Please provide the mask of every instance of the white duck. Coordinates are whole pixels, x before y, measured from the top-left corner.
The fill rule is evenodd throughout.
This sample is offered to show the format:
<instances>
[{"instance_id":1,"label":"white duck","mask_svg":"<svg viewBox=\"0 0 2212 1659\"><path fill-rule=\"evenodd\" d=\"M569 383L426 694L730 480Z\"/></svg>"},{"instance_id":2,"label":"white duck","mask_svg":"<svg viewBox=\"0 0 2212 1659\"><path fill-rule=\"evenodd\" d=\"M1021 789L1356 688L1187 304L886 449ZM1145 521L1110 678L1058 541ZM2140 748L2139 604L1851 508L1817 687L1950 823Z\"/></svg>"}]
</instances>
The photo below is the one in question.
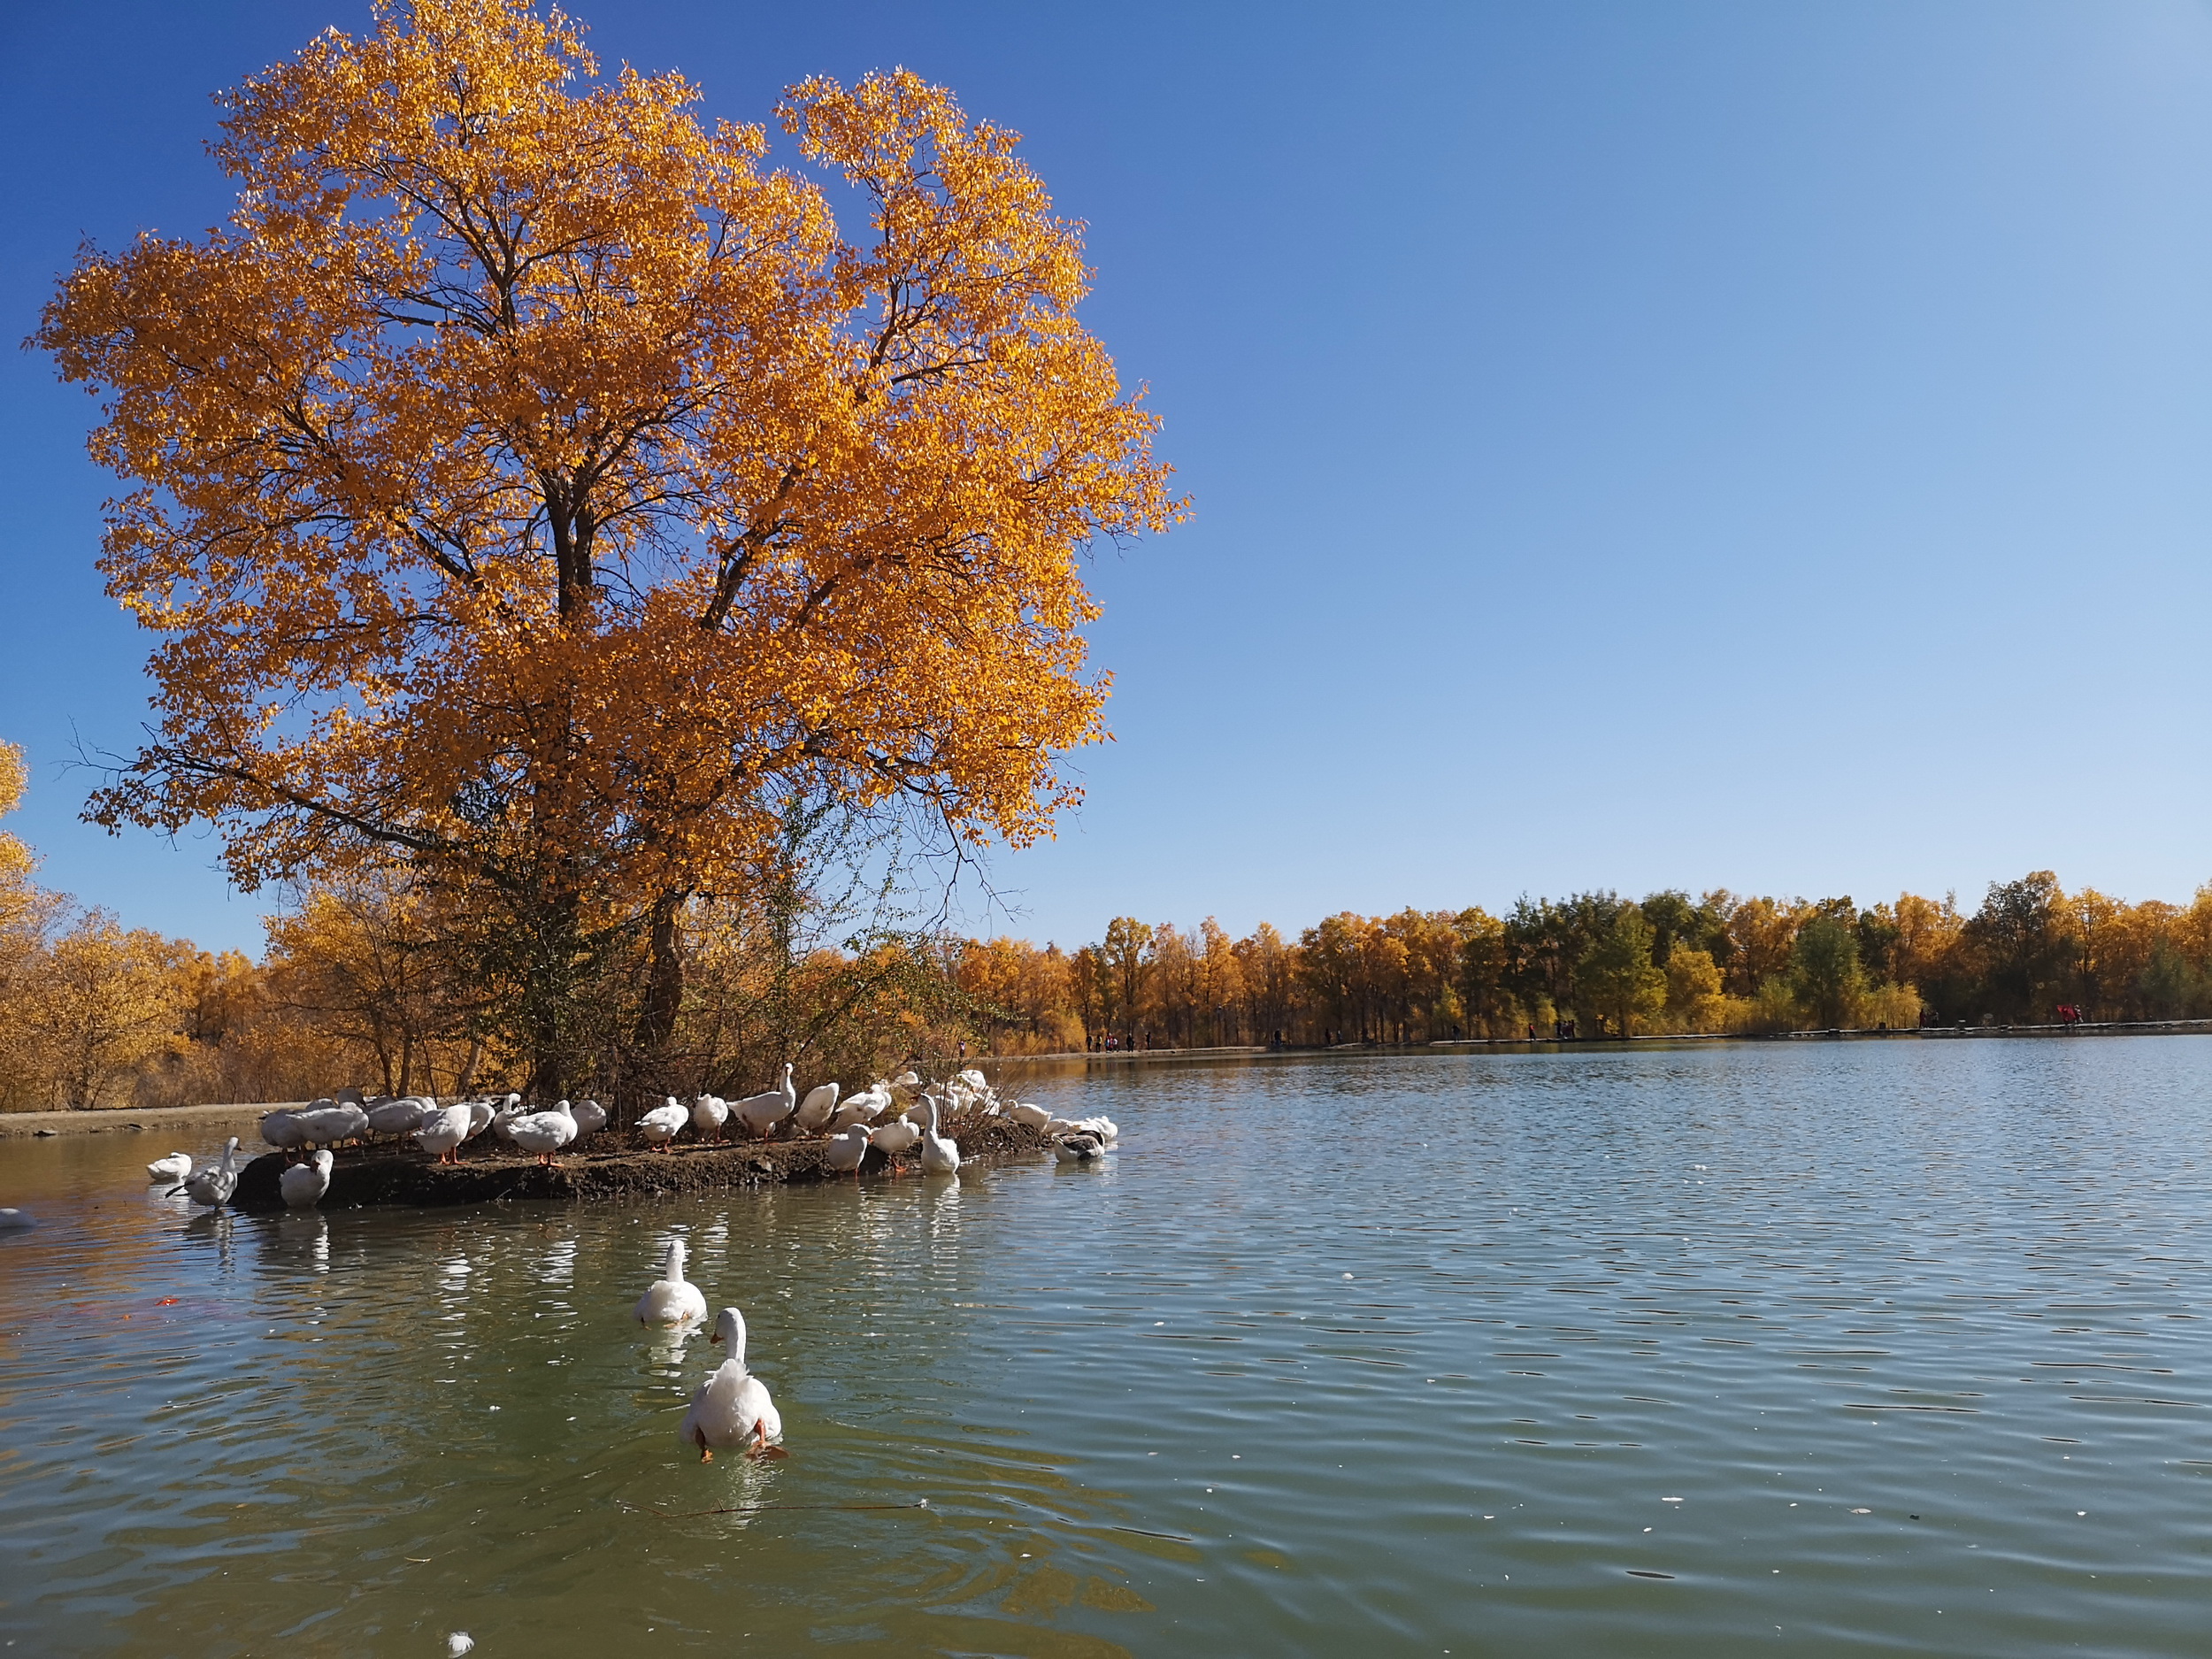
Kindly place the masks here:
<instances>
[{"instance_id":1,"label":"white duck","mask_svg":"<svg viewBox=\"0 0 2212 1659\"><path fill-rule=\"evenodd\" d=\"M280 1151L292 1152L303 1148L311 1137L302 1112L295 1109L279 1108L263 1115L259 1121L259 1133L265 1143Z\"/></svg>"},{"instance_id":2,"label":"white duck","mask_svg":"<svg viewBox=\"0 0 2212 1659\"><path fill-rule=\"evenodd\" d=\"M683 1278L687 1248L680 1239L670 1240L664 1260L663 1277L652 1284L635 1306L634 1317L642 1324L665 1326L684 1325L705 1318L707 1310L703 1293Z\"/></svg>"},{"instance_id":3,"label":"white duck","mask_svg":"<svg viewBox=\"0 0 2212 1659\"><path fill-rule=\"evenodd\" d=\"M1033 1102L1017 1102L1009 1114L1015 1122L1024 1126L1041 1130L1046 1127L1052 1115L1045 1107Z\"/></svg>"},{"instance_id":4,"label":"white duck","mask_svg":"<svg viewBox=\"0 0 2212 1659\"><path fill-rule=\"evenodd\" d=\"M864 1125L854 1125L830 1139L825 1152L825 1166L833 1173L857 1173L872 1143L870 1130Z\"/></svg>"},{"instance_id":5,"label":"white duck","mask_svg":"<svg viewBox=\"0 0 2212 1659\"><path fill-rule=\"evenodd\" d=\"M841 1087L833 1081L821 1084L808 1092L795 1110L792 1118L794 1125L800 1133L811 1134L823 1130L829 1123L836 1108Z\"/></svg>"},{"instance_id":6,"label":"white duck","mask_svg":"<svg viewBox=\"0 0 2212 1659\"><path fill-rule=\"evenodd\" d=\"M150 1182L174 1185L180 1183L192 1173L193 1161L188 1154L175 1152L146 1165Z\"/></svg>"},{"instance_id":7,"label":"white duck","mask_svg":"<svg viewBox=\"0 0 2212 1659\"><path fill-rule=\"evenodd\" d=\"M696 1097L691 1110L691 1123L703 1139L710 1130L716 1141L721 1141L724 1125L730 1115L730 1108L727 1102L719 1097L703 1093Z\"/></svg>"},{"instance_id":8,"label":"white duck","mask_svg":"<svg viewBox=\"0 0 2212 1659\"><path fill-rule=\"evenodd\" d=\"M672 1141L690 1121L690 1113L679 1102L671 1096L663 1106L646 1113L639 1119L636 1126L641 1135L649 1145L665 1145Z\"/></svg>"},{"instance_id":9,"label":"white duck","mask_svg":"<svg viewBox=\"0 0 2212 1659\"><path fill-rule=\"evenodd\" d=\"M468 1124L465 1140L472 1140L489 1128L495 1115L496 1109L491 1101L485 1099L468 1102L466 1109L469 1114Z\"/></svg>"},{"instance_id":10,"label":"white duck","mask_svg":"<svg viewBox=\"0 0 2212 1659\"><path fill-rule=\"evenodd\" d=\"M520 1149L536 1156L541 1164L551 1167L554 1155L575 1139L578 1129L568 1100L563 1098L549 1110L518 1117L510 1122L509 1136Z\"/></svg>"},{"instance_id":11,"label":"white duck","mask_svg":"<svg viewBox=\"0 0 2212 1659\"><path fill-rule=\"evenodd\" d=\"M182 1189L194 1202L212 1208L219 1208L229 1201L235 1188L237 1175L234 1161L239 1143L238 1136L229 1138L219 1164L196 1171L182 1183Z\"/></svg>"},{"instance_id":12,"label":"white duck","mask_svg":"<svg viewBox=\"0 0 2212 1659\"><path fill-rule=\"evenodd\" d=\"M318 1149L308 1162L285 1169L280 1179L280 1191L287 1205L294 1209L311 1209L319 1202L330 1187L334 1155L327 1149Z\"/></svg>"},{"instance_id":13,"label":"white duck","mask_svg":"<svg viewBox=\"0 0 2212 1659\"><path fill-rule=\"evenodd\" d=\"M956 1172L961 1165L961 1156L956 1142L938 1133L938 1118L934 1096L926 1096L930 1106L928 1128L922 1133L920 1144L920 1164L925 1173L937 1174Z\"/></svg>"},{"instance_id":14,"label":"white duck","mask_svg":"<svg viewBox=\"0 0 2212 1659\"><path fill-rule=\"evenodd\" d=\"M892 1103L888 1084L879 1080L866 1090L843 1098L837 1106L828 1126L832 1133L856 1122L873 1122Z\"/></svg>"},{"instance_id":15,"label":"white duck","mask_svg":"<svg viewBox=\"0 0 2212 1659\"><path fill-rule=\"evenodd\" d=\"M832 1136L856 1125L866 1125L875 1115L865 1103L857 1104L848 1102L839 1106L825 1126L825 1132Z\"/></svg>"},{"instance_id":16,"label":"white duck","mask_svg":"<svg viewBox=\"0 0 2212 1659\"><path fill-rule=\"evenodd\" d=\"M434 1102L412 1095L380 1102L365 1109L366 1127L373 1133L395 1138L411 1133L419 1126L427 1111L435 1110Z\"/></svg>"},{"instance_id":17,"label":"white duck","mask_svg":"<svg viewBox=\"0 0 2212 1659\"><path fill-rule=\"evenodd\" d=\"M576 1138L580 1141L584 1136L596 1134L607 1126L607 1109L594 1099L577 1102L570 1110L568 1115L576 1120Z\"/></svg>"},{"instance_id":18,"label":"white duck","mask_svg":"<svg viewBox=\"0 0 2212 1659\"><path fill-rule=\"evenodd\" d=\"M500 1141L513 1145L511 1126L514 1120L524 1114L521 1095L511 1092L495 1110L490 1124L491 1133Z\"/></svg>"},{"instance_id":19,"label":"white duck","mask_svg":"<svg viewBox=\"0 0 2212 1659\"><path fill-rule=\"evenodd\" d=\"M895 1157L910 1149L921 1138L922 1132L918 1125L902 1117L873 1128L871 1133L872 1143L886 1151L887 1156Z\"/></svg>"},{"instance_id":20,"label":"white duck","mask_svg":"<svg viewBox=\"0 0 2212 1659\"><path fill-rule=\"evenodd\" d=\"M361 1105L349 1102L336 1102L311 1108L300 1115L309 1140L311 1144L325 1145L357 1140L368 1132L368 1115Z\"/></svg>"},{"instance_id":21,"label":"white duck","mask_svg":"<svg viewBox=\"0 0 2212 1659\"><path fill-rule=\"evenodd\" d=\"M783 1068L783 1078L779 1088L734 1102L732 1109L744 1132L754 1138L764 1138L795 1110L797 1102L795 1091L792 1081L793 1065L787 1063Z\"/></svg>"},{"instance_id":22,"label":"white duck","mask_svg":"<svg viewBox=\"0 0 2212 1659\"><path fill-rule=\"evenodd\" d=\"M772 1442L781 1439L781 1420L766 1385L748 1371L745 1362L746 1330L741 1312L735 1308L725 1308L718 1317L710 1341L726 1346L731 1356L696 1390L679 1431L684 1443L699 1447L703 1462L711 1460L713 1448L742 1446L749 1440L757 1451L769 1455Z\"/></svg>"},{"instance_id":23,"label":"white duck","mask_svg":"<svg viewBox=\"0 0 2212 1659\"><path fill-rule=\"evenodd\" d=\"M1074 1126L1077 1133L1093 1135L1103 1142L1110 1144L1118 1140L1118 1127L1111 1119L1102 1116L1093 1116L1077 1121Z\"/></svg>"},{"instance_id":24,"label":"white duck","mask_svg":"<svg viewBox=\"0 0 2212 1659\"><path fill-rule=\"evenodd\" d=\"M435 1155L438 1162L445 1164L457 1163L457 1149L470 1136L474 1120L472 1105L464 1102L439 1109L425 1117L411 1136L419 1147Z\"/></svg>"}]
</instances>

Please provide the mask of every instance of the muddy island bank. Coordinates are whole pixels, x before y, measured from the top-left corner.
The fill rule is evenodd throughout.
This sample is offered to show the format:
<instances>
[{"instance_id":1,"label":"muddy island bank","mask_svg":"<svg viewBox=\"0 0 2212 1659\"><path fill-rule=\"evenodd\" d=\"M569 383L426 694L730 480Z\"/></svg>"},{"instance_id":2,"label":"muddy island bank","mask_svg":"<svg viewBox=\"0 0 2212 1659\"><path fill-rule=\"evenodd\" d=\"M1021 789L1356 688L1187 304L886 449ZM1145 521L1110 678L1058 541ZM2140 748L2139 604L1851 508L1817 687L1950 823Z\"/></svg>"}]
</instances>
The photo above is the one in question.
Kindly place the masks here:
<instances>
[{"instance_id":1,"label":"muddy island bank","mask_svg":"<svg viewBox=\"0 0 2212 1659\"><path fill-rule=\"evenodd\" d=\"M667 1197L722 1190L855 1179L828 1167L829 1141L818 1138L680 1144L672 1149L648 1147L636 1132L608 1129L592 1136L583 1148L565 1150L551 1167L496 1144L488 1154L472 1144L455 1164L442 1164L411 1145L380 1145L337 1151L329 1187L318 1207L326 1210L380 1205L449 1206L500 1201ZM963 1125L957 1139L964 1165L1051 1154L1054 1141L1046 1132L997 1117ZM292 1160L271 1151L249 1162L240 1172L231 1207L253 1214L284 1210L278 1180ZM919 1175L918 1157L912 1150L894 1158L872 1147L858 1171L860 1179Z\"/></svg>"}]
</instances>

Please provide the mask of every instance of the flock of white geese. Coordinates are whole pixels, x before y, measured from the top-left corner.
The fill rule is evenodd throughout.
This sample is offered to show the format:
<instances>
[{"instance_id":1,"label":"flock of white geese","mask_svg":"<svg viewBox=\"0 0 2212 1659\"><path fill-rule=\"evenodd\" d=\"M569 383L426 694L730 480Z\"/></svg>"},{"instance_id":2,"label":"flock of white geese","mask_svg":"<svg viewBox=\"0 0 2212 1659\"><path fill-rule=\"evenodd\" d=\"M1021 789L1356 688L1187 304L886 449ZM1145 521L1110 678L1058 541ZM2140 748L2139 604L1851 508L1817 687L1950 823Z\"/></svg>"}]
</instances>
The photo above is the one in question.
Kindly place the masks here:
<instances>
[{"instance_id":1,"label":"flock of white geese","mask_svg":"<svg viewBox=\"0 0 2212 1659\"><path fill-rule=\"evenodd\" d=\"M841 1085L826 1081L800 1096L787 1063L777 1088L736 1101L703 1093L687 1107L673 1097L640 1117L635 1127L646 1145L669 1150L687 1130L698 1142L721 1143L732 1127L741 1139L820 1139L826 1141L823 1162L833 1173L857 1173L872 1148L895 1158L918 1146L920 1167L926 1174L955 1173L963 1161L957 1144L941 1131L947 1118L971 1113L1000 1118L1046 1133L1057 1160L1076 1163L1096 1160L1118 1141L1118 1125L1103 1116L1066 1120L1037 1103L1001 1097L978 1068L966 1068L933 1090L910 1070L841 1099ZM280 1194L293 1209L314 1208L330 1190L335 1145L409 1139L442 1163L458 1163L461 1148L486 1133L550 1165L561 1149L606 1127L609 1114L595 1100L560 1101L549 1110L525 1110L520 1094L440 1103L430 1096L370 1097L350 1087L303 1107L272 1110L258 1123L262 1141L288 1156L305 1155L280 1176ZM238 1137L231 1137L219 1160L198 1165L180 1151L147 1164L149 1178L205 1207L219 1208L231 1202L238 1178Z\"/></svg>"},{"instance_id":2,"label":"flock of white geese","mask_svg":"<svg viewBox=\"0 0 2212 1659\"><path fill-rule=\"evenodd\" d=\"M837 1084L825 1084L798 1097L787 1064L780 1088L733 1102L703 1094L687 1108L673 1099L641 1117L637 1125L649 1144L666 1147L687 1129L718 1141L733 1121L741 1135L762 1139L780 1133L827 1137L829 1167L856 1172L871 1145L895 1155L918 1146L925 1172L953 1173L962 1162L956 1146L940 1133L940 1106L1001 1116L1048 1133L1061 1162L1088 1162L1118 1140L1118 1126L1109 1118L1062 1119L1031 1102L1001 1101L978 1069L964 1070L944 1085L941 1098L910 1071L840 1101ZM441 1105L426 1097L368 1099L351 1090L300 1109L280 1109L261 1118L261 1137L275 1149L309 1155L283 1171L279 1183L288 1206L312 1209L329 1190L334 1143L404 1135L443 1161L454 1161L462 1144L487 1132L548 1162L561 1148L604 1126L607 1114L594 1102L561 1102L549 1111L523 1113L519 1095ZM767 1385L747 1369L747 1327L741 1310L726 1305L714 1319L710 1340L728 1356L695 1391L679 1429L680 1439L710 1462L718 1448L742 1448L758 1456L781 1456L782 1421ZM673 1239L666 1246L660 1275L636 1302L634 1317L647 1325L686 1331L707 1319L704 1292L685 1279L686 1245ZM231 1137L219 1160L196 1168L190 1156L177 1152L147 1164L149 1179L203 1205L220 1208L236 1188L239 1137ZM879 1122L895 1105L898 1116Z\"/></svg>"}]
</instances>

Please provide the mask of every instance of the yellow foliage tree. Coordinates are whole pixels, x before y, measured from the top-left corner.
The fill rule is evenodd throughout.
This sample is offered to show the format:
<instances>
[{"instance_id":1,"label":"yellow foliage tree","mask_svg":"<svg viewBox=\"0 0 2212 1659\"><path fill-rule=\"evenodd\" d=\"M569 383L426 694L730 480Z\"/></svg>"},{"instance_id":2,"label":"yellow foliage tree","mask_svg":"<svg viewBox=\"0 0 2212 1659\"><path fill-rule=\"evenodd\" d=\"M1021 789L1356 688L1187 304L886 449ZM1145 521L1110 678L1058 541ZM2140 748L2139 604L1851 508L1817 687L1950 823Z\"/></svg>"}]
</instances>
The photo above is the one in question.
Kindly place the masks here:
<instances>
[{"instance_id":1,"label":"yellow foliage tree","mask_svg":"<svg viewBox=\"0 0 2212 1659\"><path fill-rule=\"evenodd\" d=\"M227 94L218 158L241 187L229 222L197 242L154 236L83 257L47 309L36 340L106 401L93 453L134 486L111 516L103 565L112 592L157 634L157 734L91 810L106 825L218 823L241 886L399 856L482 908L540 1090L560 1087L569 994L613 940L649 941L641 1039L664 1038L679 1012L682 907L753 879L795 798L928 825L956 838L1030 841L1075 796L1056 757L1099 736L1106 680L1087 671L1081 627L1096 614L1077 563L1091 539L1165 528L1178 515L1143 413L1073 312L1088 282L1076 227L1058 219L1010 134L906 72L793 87L776 111L803 165L772 171L763 127L701 123L680 74L600 77L576 24L512 0L381 0L371 35L334 32ZM846 240L820 174L866 204L871 235Z\"/></svg>"},{"instance_id":2,"label":"yellow foliage tree","mask_svg":"<svg viewBox=\"0 0 2212 1659\"><path fill-rule=\"evenodd\" d=\"M94 1109L111 1098L142 1065L179 1040L177 1031L184 1004L182 971L192 952L147 930L125 930L111 914L96 909L85 912L43 952L26 978L24 1002L32 1044L59 1105L73 1109Z\"/></svg>"}]
</instances>

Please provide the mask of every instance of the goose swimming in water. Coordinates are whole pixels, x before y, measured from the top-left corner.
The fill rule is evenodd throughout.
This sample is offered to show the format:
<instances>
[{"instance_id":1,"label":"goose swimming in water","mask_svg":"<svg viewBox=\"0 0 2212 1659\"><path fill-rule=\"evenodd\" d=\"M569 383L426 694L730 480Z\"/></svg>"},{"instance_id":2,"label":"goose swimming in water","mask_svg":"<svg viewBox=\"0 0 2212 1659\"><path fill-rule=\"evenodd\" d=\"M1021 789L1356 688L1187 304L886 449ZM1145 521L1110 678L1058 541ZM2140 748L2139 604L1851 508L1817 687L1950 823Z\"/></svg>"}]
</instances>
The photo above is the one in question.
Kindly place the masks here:
<instances>
[{"instance_id":1,"label":"goose swimming in water","mask_svg":"<svg viewBox=\"0 0 2212 1659\"><path fill-rule=\"evenodd\" d=\"M1062 1137L1053 1143L1056 1160L1064 1163L1079 1163L1094 1161L1102 1157L1105 1149L1103 1142L1093 1134L1078 1133Z\"/></svg>"},{"instance_id":2,"label":"goose swimming in water","mask_svg":"<svg viewBox=\"0 0 2212 1659\"><path fill-rule=\"evenodd\" d=\"M703 1293L683 1278L687 1249L681 1239L670 1240L664 1256L661 1279L653 1283L636 1305L634 1317L642 1324L664 1326L682 1325L705 1318L707 1310Z\"/></svg>"},{"instance_id":3,"label":"goose swimming in water","mask_svg":"<svg viewBox=\"0 0 2212 1659\"><path fill-rule=\"evenodd\" d=\"M237 1179L234 1160L239 1143L238 1136L229 1138L219 1164L197 1171L182 1183L180 1189L195 1202L211 1208L219 1208L229 1201L234 1190Z\"/></svg>"},{"instance_id":4,"label":"goose swimming in water","mask_svg":"<svg viewBox=\"0 0 2212 1659\"><path fill-rule=\"evenodd\" d=\"M781 1420L766 1385L749 1371L745 1362L746 1330L741 1313L733 1307L720 1310L710 1341L726 1346L730 1356L696 1390L679 1431L684 1443L698 1447L702 1462L711 1461L713 1448L742 1446L750 1440L755 1450L764 1455L780 1455L771 1444L781 1439Z\"/></svg>"},{"instance_id":5,"label":"goose swimming in water","mask_svg":"<svg viewBox=\"0 0 2212 1659\"><path fill-rule=\"evenodd\" d=\"M150 1182L175 1185L182 1182L191 1172L194 1163L188 1154L175 1152L147 1164Z\"/></svg>"}]
</instances>

